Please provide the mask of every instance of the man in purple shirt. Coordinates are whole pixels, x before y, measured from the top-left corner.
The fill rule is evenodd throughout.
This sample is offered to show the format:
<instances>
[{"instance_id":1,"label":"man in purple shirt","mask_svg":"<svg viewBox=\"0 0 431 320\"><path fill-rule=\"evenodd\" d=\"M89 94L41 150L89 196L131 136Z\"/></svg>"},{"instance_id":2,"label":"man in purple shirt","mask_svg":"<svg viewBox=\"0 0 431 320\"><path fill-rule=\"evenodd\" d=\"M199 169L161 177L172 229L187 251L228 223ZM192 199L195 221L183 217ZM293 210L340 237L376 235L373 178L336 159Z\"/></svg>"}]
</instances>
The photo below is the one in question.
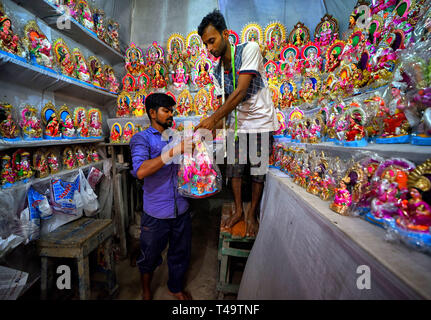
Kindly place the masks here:
<instances>
[{"instance_id":1,"label":"man in purple shirt","mask_svg":"<svg viewBox=\"0 0 431 320\"><path fill-rule=\"evenodd\" d=\"M181 300L187 300L191 299L190 295L183 291L184 276L189 265L191 246L191 219L188 201L178 193L177 186L178 164L174 164L171 160L184 152L185 145L187 145L184 140L172 148L166 147L173 139L164 136L173 123L173 108L176 104L173 98L163 93L155 93L148 96L145 101L147 114L152 124L148 129L133 136L130 143L133 166L132 175L139 179L144 179L143 188L143 212L141 220L141 254L137 262L141 275L141 280L143 292L143 299L148 300L152 299L150 285L153 272L162 262L161 254L169 242L167 257L169 272L168 288L170 294Z\"/></svg>"}]
</instances>

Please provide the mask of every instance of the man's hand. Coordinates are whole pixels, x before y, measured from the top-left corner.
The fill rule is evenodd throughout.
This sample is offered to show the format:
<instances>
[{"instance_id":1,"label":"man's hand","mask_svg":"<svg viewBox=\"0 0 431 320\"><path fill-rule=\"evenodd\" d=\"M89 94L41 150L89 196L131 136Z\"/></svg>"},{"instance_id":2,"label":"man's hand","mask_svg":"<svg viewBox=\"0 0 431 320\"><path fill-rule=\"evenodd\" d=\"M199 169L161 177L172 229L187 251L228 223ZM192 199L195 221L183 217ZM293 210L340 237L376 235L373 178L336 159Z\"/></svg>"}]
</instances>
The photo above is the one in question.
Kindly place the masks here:
<instances>
[{"instance_id":1,"label":"man's hand","mask_svg":"<svg viewBox=\"0 0 431 320\"><path fill-rule=\"evenodd\" d=\"M211 116L208 118L203 119L195 129L196 132L199 129L206 129L210 131L212 131L215 127L217 123L216 119L212 116Z\"/></svg>"},{"instance_id":2,"label":"man's hand","mask_svg":"<svg viewBox=\"0 0 431 320\"><path fill-rule=\"evenodd\" d=\"M192 153L194 148L194 145L192 141L192 137L187 137L180 142L182 143L179 143L172 148L169 154L170 154L170 156L174 157L181 154L185 153Z\"/></svg>"}]
</instances>

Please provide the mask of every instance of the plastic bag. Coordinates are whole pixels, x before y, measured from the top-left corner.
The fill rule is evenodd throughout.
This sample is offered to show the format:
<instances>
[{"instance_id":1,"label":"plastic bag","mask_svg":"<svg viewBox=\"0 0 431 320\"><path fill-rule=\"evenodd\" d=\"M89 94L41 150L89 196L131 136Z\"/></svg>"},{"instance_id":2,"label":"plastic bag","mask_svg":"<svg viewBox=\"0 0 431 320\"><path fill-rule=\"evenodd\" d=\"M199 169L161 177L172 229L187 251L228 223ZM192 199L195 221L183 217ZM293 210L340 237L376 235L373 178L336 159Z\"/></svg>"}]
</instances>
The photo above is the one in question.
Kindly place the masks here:
<instances>
[{"instance_id":1,"label":"plastic bag","mask_svg":"<svg viewBox=\"0 0 431 320\"><path fill-rule=\"evenodd\" d=\"M84 210L85 215L88 216L94 216L99 208L99 203L97 199L97 196L89 183L85 177L84 174L80 168L79 172L80 186L80 194L82 201L82 206Z\"/></svg>"},{"instance_id":2,"label":"plastic bag","mask_svg":"<svg viewBox=\"0 0 431 320\"><path fill-rule=\"evenodd\" d=\"M63 213L74 215L77 215L79 210L83 206L79 187L80 185L80 174L71 182L67 181L56 178L51 180L50 188L51 194L50 198L51 200L51 205L54 211L54 212Z\"/></svg>"},{"instance_id":3,"label":"plastic bag","mask_svg":"<svg viewBox=\"0 0 431 320\"><path fill-rule=\"evenodd\" d=\"M199 138L195 146L194 154L185 153L183 156L178 173L178 189L180 194L185 197L192 198L203 198L211 196L221 191L222 185L222 176L218 167L214 162L208 151L208 146Z\"/></svg>"},{"instance_id":4,"label":"plastic bag","mask_svg":"<svg viewBox=\"0 0 431 320\"><path fill-rule=\"evenodd\" d=\"M92 167L87 177L87 180L90 185L92 188L94 190L96 186L104 176L103 172L102 172L98 169L94 167Z\"/></svg>"}]
</instances>

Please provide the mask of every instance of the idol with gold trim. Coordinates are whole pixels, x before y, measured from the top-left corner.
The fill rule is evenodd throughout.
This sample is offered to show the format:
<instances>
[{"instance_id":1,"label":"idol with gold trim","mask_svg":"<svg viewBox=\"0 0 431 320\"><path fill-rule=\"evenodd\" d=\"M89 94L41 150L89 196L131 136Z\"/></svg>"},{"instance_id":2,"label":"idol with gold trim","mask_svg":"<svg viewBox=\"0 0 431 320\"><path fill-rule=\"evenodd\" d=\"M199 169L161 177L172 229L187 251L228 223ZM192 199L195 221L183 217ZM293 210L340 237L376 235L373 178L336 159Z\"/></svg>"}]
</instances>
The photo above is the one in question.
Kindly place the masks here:
<instances>
[{"instance_id":1,"label":"idol with gold trim","mask_svg":"<svg viewBox=\"0 0 431 320\"><path fill-rule=\"evenodd\" d=\"M206 116L211 109L211 100L210 96L208 92L205 88L201 88L195 96L194 99L194 106L195 112L197 116Z\"/></svg>"},{"instance_id":2,"label":"idol with gold trim","mask_svg":"<svg viewBox=\"0 0 431 320\"><path fill-rule=\"evenodd\" d=\"M164 54L165 56L164 49L156 42L158 41L154 41L148 48L145 55L146 57L147 68L151 69L155 69L153 67L157 64L164 64Z\"/></svg>"},{"instance_id":3,"label":"idol with gold trim","mask_svg":"<svg viewBox=\"0 0 431 320\"><path fill-rule=\"evenodd\" d=\"M75 139L77 138L76 134L76 130L72 116L68 106L64 105L58 110L58 116L61 123L61 129L62 135L64 139Z\"/></svg>"},{"instance_id":4,"label":"idol with gold trim","mask_svg":"<svg viewBox=\"0 0 431 320\"><path fill-rule=\"evenodd\" d=\"M87 160L85 152L82 146L78 145L77 145L73 147L73 152L74 152L77 163L77 166L80 167L87 165Z\"/></svg>"},{"instance_id":5,"label":"idol with gold trim","mask_svg":"<svg viewBox=\"0 0 431 320\"><path fill-rule=\"evenodd\" d=\"M132 108L131 108L133 116L138 117L142 117L146 112L145 107L144 105L147 94L145 90L139 90L135 95L132 100Z\"/></svg>"},{"instance_id":6,"label":"idol with gold trim","mask_svg":"<svg viewBox=\"0 0 431 320\"><path fill-rule=\"evenodd\" d=\"M74 109L74 113L73 115L75 128L77 129L77 137L81 139L84 139L89 138L89 130L88 125L87 112L85 108L83 107L78 107Z\"/></svg>"},{"instance_id":7,"label":"idol with gold trim","mask_svg":"<svg viewBox=\"0 0 431 320\"><path fill-rule=\"evenodd\" d=\"M328 48L326 52L326 58L325 71L328 72L333 72L340 64L340 56L343 51L345 46L345 42L341 40L335 40Z\"/></svg>"},{"instance_id":8,"label":"idol with gold trim","mask_svg":"<svg viewBox=\"0 0 431 320\"><path fill-rule=\"evenodd\" d=\"M30 55L30 59L37 64L45 67L52 68L53 66L53 62L52 45L45 35L40 29L35 20L30 20L24 28L25 37L23 37L23 44L28 48Z\"/></svg>"},{"instance_id":9,"label":"idol with gold trim","mask_svg":"<svg viewBox=\"0 0 431 320\"><path fill-rule=\"evenodd\" d=\"M119 32L120 24L116 22L111 19L109 19L106 26L106 29L104 41L113 48L118 51L120 51L119 40Z\"/></svg>"},{"instance_id":10,"label":"idol with gold trim","mask_svg":"<svg viewBox=\"0 0 431 320\"><path fill-rule=\"evenodd\" d=\"M318 91L320 88L320 78L317 74L313 73L308 73L304 75L304 79L302 84L301 86L301 90L299 90L299 94L300 98L302 98L304 102L310 103L311 102L316 98Z\"/></svg>"},{"instance_id":11,"label":"idol with gold trim","mask_svg":"<svg viewBox=\"0 0 431 320\"><path fill-rule=\"evenodd\" d=\"M271 60L269 60L264 66L265 74L267 78L268 84L271 86L279 86L279 69L278 65L275 61Z\"/></svg>"},{"instance_id":12,"label":"idol with gold trim","mask_svg":"<svg viewBox=\"0 0 431 320\"><path fill-rule=\"evenodd\" d=\"M321 20L315 29L314 36L314 42L318 44L322 50L325 50L328 45L338 38L339 27L338 22L336 18L329 14L325 14L321 19Z\"/></svg>"},{"instance_id":13,"label":"idol with gold trim","mask_svg":"<svg viewBox=\"0 0 431 320\"><path fill-rule=\"evenodd\" d=\"M75 61L72 56L69 49L66 44L62 38L58 38L60 39L55 40L53 45L54 49L53 48L56 59L56 61L60 68L62 73L67 76L71 77L76 78L76 66Z\"/></svg>"},{"instance_id":14,"label":"idol with gold trim","mask_svg":"<svg viewBox=\"0 0 431 320\"><path fill-rule=\"evenodd\" d=\"M96 31L93 19L93 15L90 7L87 2L88 1L82 0L78 0L76 6L77 14L77 18L76 16L77 21L85 27L95 32Z\"/></svg>"},{"instance_id":15,"label":"idol with gold trim","mask_svg":"<svg viewBox=\"0 0 431 320\"><path fill-rule=\"evenodd\" d=\"M95 108L92 108L88 110L89 128L89 136L92 138L98 138L102 137L102 115L99 109Z\"/></svg>"},{"instance_id":16,"label":"idol with gold trim","mask_svg":"<svg viewBox=\"0 0 431 320\"><path fill-rule=\"evenodd\" d=\"M132 100L131 96L128 92L124 91L118 96L117 101L117 106L116 117L129 117L131 112Z\"/></svg>"},{"instance_id":17,"label":"idol with gold trim","mask_svg":"<svg viewBox=\"0 0 431 320\"><path fill-rule=\"evenodd\" d=\"M297 95L295 82L291 81L284 81L280 87L279 91L280 93L279 98L280 102L280 106L282 110L285 110L289 108L297 101L296 96Z\"/></svg>"},{"instance_id":18,"label":"idol with gold trim","mask_svg":"<svg viewBox=\"0 0 431 320\"><path fill-rule=\"evenodd\" d=\"M20 141L20 136L19 138L20 133L19 128L12 116L13 107L11 104L3 102L5 103L0 103L0 138L6 141Z\"/></svg>"},{"instance_id":19,"label":"idol with gold trim","mask_svg":"<svg viewBox=\"0 0 431 320\"><path fill-rule=\"evenodd\" d=\"M38 178L44 178L48 176L49 174L49 169L47 160L44 152L40 150L37 150L33 155L33 165L32 165L35 172L35 177Z\"/></svg>"},{"instance_id":20,"label":"idol with gold trim","mask_svg":"<svg viewBox=\"0 0 431 320\"><path fill-rule=\"evenodd\" d=\"M105 87L105 79L102 67L102 65L99 59L95 56L91 56L88 58L88 62L92 79L92 84L95 86L103 88Z\"/></svg>"},{"instance_id":21,"label":"idol with gold trim","mask_svg":"<svg viewBox=\"0 0 431 320\"><path fill-rule=\"evenodd\" d=\"M12 27L12 22L10 18L6 15L1 3L0 4L0 49L9 53L11 53L24 58L26 54L21 45L19 36L13 32Z\"/></svg>"},{"instance_id":22,"label":"idol with gold trim","mask_svg":"<svg viewBox=\"0 0 431 320\"><path fill-rule=\"evenodd\" d=\"M264 49L264 35L262 27L259 24L255 23L248 23L248 24L244 26L241 32L241 43L250 42L256 42L258 43L262 53Z\"/></svg>"},{"instance_id":23,"label":"idol with gold trim","mask_svg":"<svg viewBox=\"0 0 431 320\"><path fill-rule=\"evenodd\" d=\"M199 59L204 48L204 45L202 40L197 31L193 31L188 34L186 39L187 53L189 65L190 68L192 68L196 65L196 61Z\"/></svg>"},{"instance_id":24,"label":"idol with gold trim","mask_svg":"<svg viewBox=\"0 0 431 320\"><path fill-rule=\"evenodd\" d=\"M322 58L320 57L321 53L321 50L319 46L314 43L310 42L309 42L305 45L304 45L301 51L302 65L302 69L303 73L311 73L320 74L322 67Z\"/></svg>"},{"instance_id":25,"label":"idol with gold trim","mask_svg":"<svg viewBox=\"0 0 431 320\"><path fill-rule=\"evenodd\" d=\"M179 117L183 117L188 116L190 112L192 112L195 110L193 104L193 98L190 93L188 89L184 89L180 94L178 97L178 100L177 105L175 111L175 115Z\"/></svg>"},{"instance_id":26,"label":"idol with gold trim","mask_svg":"<svg viewBox=\"0 0 431 320\"><path fill-rule=\"evenodd\" d=\"M128 48L127 49L125 55L125 68L128 74L133 75L131 76L137 77L141 75L144 71L145 69L145 65L144 58L142 50L138 47L132 42Z\"/></svg>"},{"instance_id":27,"label":"idol with gold trim","mask_svg":"<svg viewBox=\"0 0 431 320\"><path fill-rule=\"evenodd\" d=\"M34 174L34 173L31 167L30 153L27 151L22 149L18 149L13 153L12 158L12 163L13 169L16 175L17 181L21 181L25 184Z\"/></svg>"},{"instance_id":28,"label":"idol with gold trim","mask_svg":"<svg viewBox=\"0 0 431 320\"><path fill-rule=\"evenodd\" d=\"M19 124L22 130L24 140L42 140L42 131L41 122L39 118L37 109L33 106L27 104L22 107L20 113L21 119Z\"/></svg>"},{"instance_id":29,"label":"idol with gold trim","mask_svg":"<svg viewBox=\"0 0 431 320\"><path fill-rule=\"evenodd\" d=\"M103 68L103 79L105 86L105 88L111 92L117 93L119 89L119 83L115 75L113 68L109 65L105 65Z\"/></svg>"},{"instance_id":30,"label":"idol with gold trim","mask_svg":"<svg viewBox=\"0 0 431 320\"><path fill-rule=\"evenodd\" d=\"M288 42L298 47L299 48L309 42L310 38L310 33L308 28L306 27L304 23L300 22L298 22L293 28L288 37Z\"/></svg>"},{"instance_id":31,"label":"idol with gold trim","mask_svg":"<svg viewBox=\"0 0 431 320\"><path fill-rule=\"evenodd\" d=\"M111 128L110 138L110 142L113 143L121 143L121 139L122 135L123 134L121 125L117 122L113 124Z\"/></svg>"},{"instance_id":32,"label":"idol with gold trim","mask_svg":"<svg viewBox=\"0 0 431 320\"><path fill-rule=\"evenodd\" d=\"M95 31L99 39L103 40L105 36L106 30L104 21L105 11L99 8L95 8L92 10L93 14L93 20L95 28Z\"/></svg>"},{"instance_id":33,"label":"idol with gold trim","mask_svg":"<svg viewBox=\"0 0 431 320\"><path fill-rule=\"evenodd\" d=\"M44 139L53 140L58 140L62 139L61 128L61 123L60 118L55 107L52 102L48 102L42 109L41 113L42 121L44 128Z\"/></svg>"},{"instance_id":34,"label":"idol with gold trim","mask_svg":"<svg viewBox=\"0 0 431 320\"><path fill-rule=\"evenodd\" d=\"M133 137L135 130L134 126L132 122L127 122L123 127L123 133L121 138L121 142L124 143L129 143L131 138Z\"/></svg>"},{"instance_id":35,"label":"idol with gold trim","mask_svg":"<svg viewBox=\"0 0 431 320\"><path fill-rule=\"evenodd\" d=\"M170 71L174 71L174 68L177 63L181 60L183 60L183 54L186 50L185 40L183 36L180 34L176 33L171 35L168 39L167 44L167 58L169 66Z\"/></svg>"},{"instance_id":36,"label":"idol with gold trim","mask_svg":"<svg viewBox=\"0 0 431 320\"><path fill-rule=\"evenodd\" d=\"M359 103L356 101L351 102L347 111L346 112L346 118L349 123L344 135L344 141L343 145L350 147L363 147L368 145L366 134L364 126L366 122L366 114Z\"/></svg>"},{"instance_id":37,"label":"idol with gold trim","mask_svg":"<svg viewBox=\"0 0 431 320\"><path fill-rule=\"evenodd\" d=\"M151 83L153 88L158 89L166 88L169 80L168 74L168 70L167 66L163 63L161 63L157 62L154 66L152 70L152 76Z\"/></svg>"},{"instance_id":38,"label":"idol with gold trim","mask_svg":"<svg viewBox=\"0 0 431 320\"><path fill-rule=\"evenodd\" d=\"M212 62L209 58L202 54L199 59L196 60L195 65L192 71L192 82L200 88L203 88L212 84L213 82L212 75L213 71L213 67Z\"/></svg>"},{"instance_id":39,"label":"idol with gold trim","mask_svg":"<svg viewBox=\"0 0 431 320\"><path fill-rule=\"evenodd\" d=\"M264 32L264 39L265 47L263 55L267 60L272 60L276 62L279 60L280 55L281 51L286 43L285 38L286 40L286 29L284 25L279 22L274 22L267 25Z\"/></svg>"},{"instance_id":40,"label":"idol with gold trim","mask_svg":"<svg viewBox=\"0 0 431 320\"><path fill-rule=\"evenodd\" d=\"M291 44L287 44L282 50L280 54L279 69L283 79L293 80L296 81L299 76L301 72L300 54L300 50L295 46Z\"/></svg>"},{"instance_id":41,"label":"idol with gold trim","mask_svg":"<svg viewBox=\"0 0 431 320\"><path fill-rule=\"evenodd\" d=\"M63 152L63 158L62 156L63 162L63 166L64 168L69 170L77 168L78 166L75 154L73 151L74 150L70 147L66 147Z\"/></svg>"},{"instance_id":42,"label":"idol with gold trim","mask_svg":"<svg viewBox=\"0 0 431 320\"><path fill-rule=\"evenodd\" d=\"M86 59L78 48L74 48L73 51L73 55L75 60L76 66L76 71L78 79L79 79L88 83L91 83L91 76L89 68Z\"/></svg>"},{"instance_id":43,"label":"idol with gold trim","mask_svg":"<svg viewBox=\"0 0 431 320\"><path fill-rule=\"evenodd\" d=\"M1 188L4 189L8 188L13 186L17 179L15 171L13 170L12 161L11 157L6 154L2 154L0 160L1 158L1 165L0 182Z\"/></svg>"},{"instance_id":44,"label":"idol with gold trim","mask_svg":"<svg viewBox=\"0 0 431 320\"><path fill-rule=\"evenodd\" d=\"M177 90L182 90L188 87L189 77L190 72L189 69L188 64L183 61L184 60L180 60L175 64L173 73L172 78L173 87Z\"/></svg>"}]
</instances>

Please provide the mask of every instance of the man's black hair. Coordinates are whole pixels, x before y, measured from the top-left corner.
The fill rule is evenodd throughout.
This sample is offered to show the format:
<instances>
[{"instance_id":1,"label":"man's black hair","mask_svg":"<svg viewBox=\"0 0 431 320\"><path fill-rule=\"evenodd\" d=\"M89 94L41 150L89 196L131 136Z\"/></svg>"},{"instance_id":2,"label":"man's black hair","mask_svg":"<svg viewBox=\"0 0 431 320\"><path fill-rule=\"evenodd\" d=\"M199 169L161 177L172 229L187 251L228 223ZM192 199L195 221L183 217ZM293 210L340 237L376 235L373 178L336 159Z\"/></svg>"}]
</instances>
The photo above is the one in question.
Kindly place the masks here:
<instances>
[{"instance_id":1,"label":"man's black hair","mask_svg":"<svg viewBox=\"0 0 431 320\"><path fill-rule=\"evenodd\" d=\"M169 108L175 106L176 103L174 99L170 96L164 93L153 93L149 95L148 95L145 100L146 112L151 122L150 111L152 109L153 109L157 112L158 108L163 107Z\"/></svg>"},{"instance_id":2,"label":"man's black hair","mask_svg":"<svg viewBox=\"0 0 431 320\"><path fill-rule=\"evenodd\" d=\"M212 25L215 29L219 31L220 34L225 30L227 29L226 23L224 18L220 11L216 9L214 11L206 15L202 20L199 26L198 27L198 33L201 38L205 29L208 25Z\"/></svg>"}]
</instances>

